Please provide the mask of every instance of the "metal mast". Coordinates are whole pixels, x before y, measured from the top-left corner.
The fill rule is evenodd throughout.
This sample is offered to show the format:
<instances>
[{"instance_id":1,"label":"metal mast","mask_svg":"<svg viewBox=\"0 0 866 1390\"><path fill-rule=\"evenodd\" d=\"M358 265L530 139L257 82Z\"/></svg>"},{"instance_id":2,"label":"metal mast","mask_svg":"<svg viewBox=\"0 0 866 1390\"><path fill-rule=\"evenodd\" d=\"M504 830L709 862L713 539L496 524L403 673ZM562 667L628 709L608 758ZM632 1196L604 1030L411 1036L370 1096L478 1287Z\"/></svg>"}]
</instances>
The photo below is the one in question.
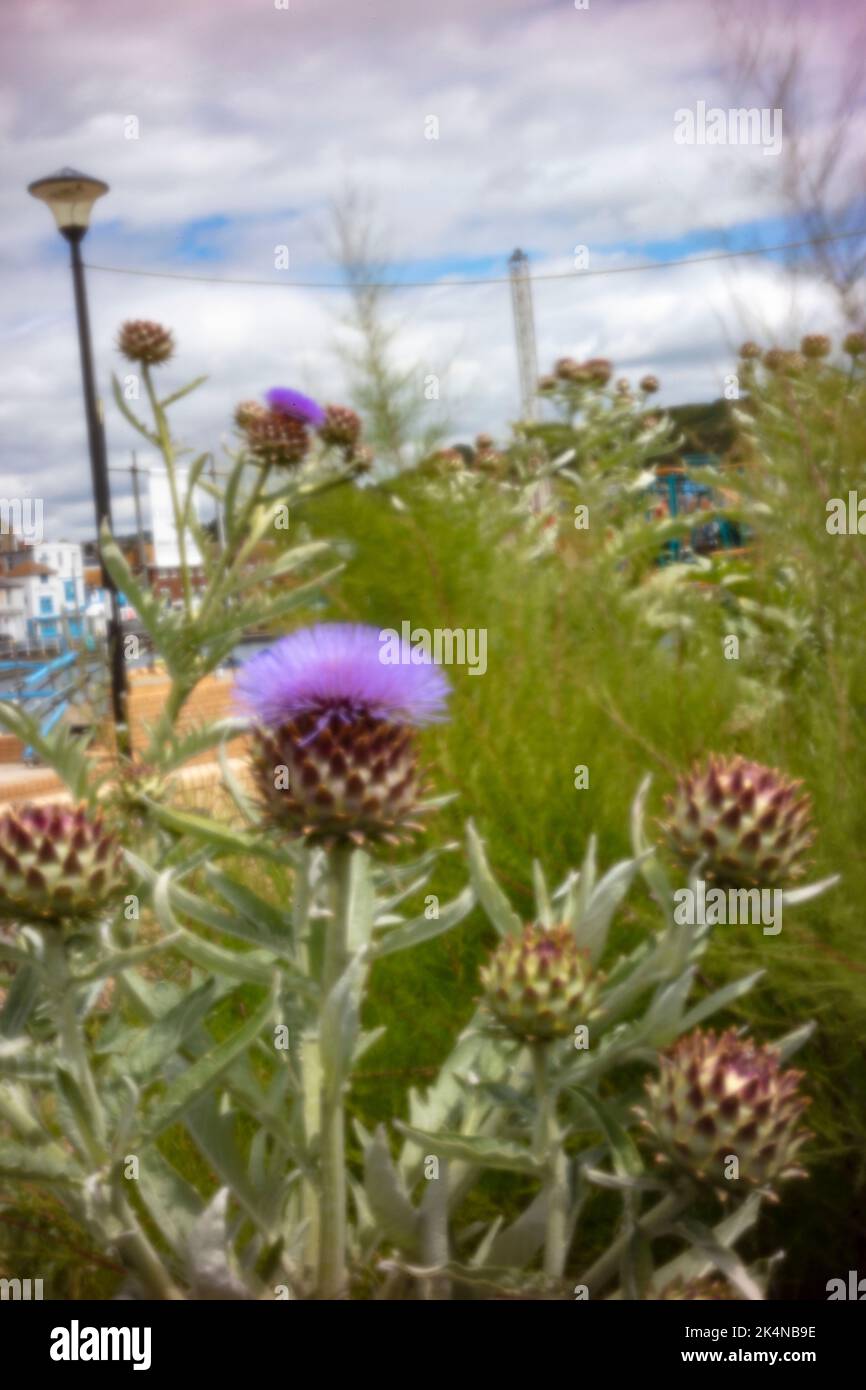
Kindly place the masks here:
<instances>
[{"instance_id":1,"label":"metal mast","mask_svg":"<svg viewBox=\"0 0 866 1390\"><path fill-rule=\"evenodd\" d=\"M520 249L516 249L509 259L513 312L521 396L522 418L529 420L534 419L538 370L531 285L528 258Z\"/></svg>"}]
</instances>

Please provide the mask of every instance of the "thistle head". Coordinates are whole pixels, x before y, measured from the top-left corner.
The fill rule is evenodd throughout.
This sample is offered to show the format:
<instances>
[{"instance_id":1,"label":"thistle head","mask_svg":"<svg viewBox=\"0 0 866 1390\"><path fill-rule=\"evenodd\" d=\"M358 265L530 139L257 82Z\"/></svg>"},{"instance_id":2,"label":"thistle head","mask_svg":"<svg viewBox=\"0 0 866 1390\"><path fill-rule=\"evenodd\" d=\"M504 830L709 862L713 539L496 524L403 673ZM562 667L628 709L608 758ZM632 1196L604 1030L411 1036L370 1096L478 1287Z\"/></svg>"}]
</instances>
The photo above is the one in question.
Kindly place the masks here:
<instances>
[{"instance_id":1,"label":"thistle head","mask_svg":"<svg viewBox=\"0 0 866 1390\"><path fill-rule=\"evenodd\" d=\"M268 391L265 398L271 411L276 414L283 415L315 429L320 429L326 422L326 411L311 398L293 389L278 387Z\"/></svg>"},{"instance_id":2,"label":"thistle head","mask_svg":"<svg viewBox=\"0 0 866 1390\"><path fill-rule=\"evenodd\" d=\"M121 894L124 880L121 843L106 826L102 812L91 812L83 805L73 807L24 805L0 813L0 920L60 925L66 922L87 922Z\"/></svg>"},{"instance_id":3,"label":"thistle head","mask_svg":"<svg viewBox=\"0 0 866 1390\"><path fill-rule=\"evenodd\" d=\"M802 791L802 783L786 777L783 773L739 756L728 758L712 755L705 764L697 764L679 779L675 793L666 799L667 818L662 827L669 847L680 864L690 870L703 860L702 876L724 887L772 887L788 885L804 873L804 856L813 839L810 797Z\"/></svg>"},{"instance_id":4,"label":"thistle head","mask_svg":"<svg viewBox=\"0 0 866 1390\"><path fill-rule=\"evenodd\" d=\"M131 320L124 323L120 328L117 343L118 351L130 361L145 365L159 365L169 360L175 349L175 342L171 331L156 322L141 320Z\"/></svg>"},{"instance_id":5,"label":"thistle head","mask_svg":"<svg viewBox=\"0 0 866 1390\"><path fill-rule=\"evenodd\" d=\"M291 833L320 841L398 839L404 831L414 829L421 789L413 727L443 718L450 687L440 669L400 642L397 656L376 628L350 624L322 624L293 633L247 663L238 675L237 692L241 704L256 717L255 771L269 817Z\"/></svg>"},{"instance_id":6,"label":"thistle head","mask_svg":"<svg viewBox=\"0 0 866 1390\"><path fill-rule=\"evenodd\" d=\"M347 407L335 405L326 405L324 413L324 419L318 430L319 437L326 446L343 448L347 453L353 453L360 438L362 425L361 420L356 412Z\"/></svg>"},{"instance_id":7,"label":"thistle head","mask_svg":"<svg viewBox=\"0 0 866 1390\"><path fill-rule=\"evenodd\" d=\"M810 1134L799 1126L810 1099L800 1094L801 1071L783 1070L778 1049L739 1037L734 1028L722 1034L698 1029L682 1038L659 1059L659 1073L645 1083L646 1099L637 1112L643 1127L658 1151L656 1160L676 1166L696 1180L724 1190L735 1180L751 1187L769 1188L776 1182L805 1175L796 1163L797 1153Z\"/></svg>"},{"instance_id":8,"label":"thistle head","mask_svg":"<svg viewBox=\"0 0 866 1390\"><path fill-rule=\"evenodd\" d=\"M821 334L808 334L801 339L800 350L804 358L812 360L820 360L830 355L832 348L832 343L828 336Z\"/></svg>"},{"instance_id":9,"label":"thistle head","mask_svg":"<svg viewBox=\"0 0 866 1390\"><path fill-rule=\"evenodd\" d=\"M520 935L509 935L502 940L480 973L486 1005L497 1021L516 1037L527 1042L543 1042L569 1035L577 1024L586 1023L594 1008L602 976L592 971L587 953L578 948L573 931L566 924L548 928L530 923Z\"/></svg>"}]
</instances>

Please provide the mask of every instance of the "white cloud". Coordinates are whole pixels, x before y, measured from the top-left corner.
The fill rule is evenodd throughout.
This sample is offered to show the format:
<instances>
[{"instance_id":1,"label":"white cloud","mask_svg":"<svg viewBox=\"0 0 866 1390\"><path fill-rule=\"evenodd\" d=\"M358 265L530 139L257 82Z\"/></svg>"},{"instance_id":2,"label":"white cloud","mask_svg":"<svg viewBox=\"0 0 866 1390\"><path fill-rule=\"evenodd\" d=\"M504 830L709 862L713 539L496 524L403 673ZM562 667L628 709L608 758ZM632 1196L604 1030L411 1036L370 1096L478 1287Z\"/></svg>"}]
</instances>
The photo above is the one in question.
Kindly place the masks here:
<instances>
[{"instance_id":1,"label":"white cloud","mask_svg":"<svg viewBox=\"0 0 866 1390\"><path fill-rule=\"evenodd\" d=\"M67 162L106 178L113 190L98 207L85 255L93 262L177 269L178 238L191 221L224 216L229 227L200 235L225 249L227 260L190 265L191 272L268 278L274 274L274 246L286 243L297 278L333 276L321 242L327 203L350 178L375 193L402 256L418 260L493 256L501 266L514 244L530 248L536 273L569 268L575 244L589 245L593 270L630 259L604 246L676 238L692 228L730 228L779 212L778 167L758 151L674 145L673 112L700 99L731 105L716 67L714 7L709 0L596 0L583 12L567 0L443 0L430 7L393 0L292 0L288 12L264 0L154 1L146 6L117 5L116 0L35 0L1 17L8 78L0 104L0 127L9 142L8 179L0 191L0 246L11 268L2 309L4 480L25 478L63 534L92 531L89 476L70 285L47 213L23 192L30 179ZM236 402L283 382L338 400L346 389L333 347L341 300L337 293L136 279L93 272L89 281L98 375L106 396L116 327L125 317L153 317L174 327L181 354L163 373L172 383L206 371L209 383L177 410L178 429L200 448L218 448ZM537 283L535 293L540 367L563 353L607 355L631 375L657 370L668 401L717 394L734 343L755 323L770 337L784 332L791 308L788 284L777 265L753 262ZM518 408L508 285L405 291L395 300L405 351L432 372L451 361L441 404L462 437L480 428L502 429ZM817 95L831 85L844 33L825 27L808 54ZM819 287L804 285L798 298L803 327L832 327L832 307ZM112 465L125 466L135 439L108 399L107 426ZM117 523L129 527L133 512L125 478L115 474ZM439 117L440 139L424 139L424 120ZM124 119L140 120L140 139L124 139Z\"/></svg>"}]
</instances>

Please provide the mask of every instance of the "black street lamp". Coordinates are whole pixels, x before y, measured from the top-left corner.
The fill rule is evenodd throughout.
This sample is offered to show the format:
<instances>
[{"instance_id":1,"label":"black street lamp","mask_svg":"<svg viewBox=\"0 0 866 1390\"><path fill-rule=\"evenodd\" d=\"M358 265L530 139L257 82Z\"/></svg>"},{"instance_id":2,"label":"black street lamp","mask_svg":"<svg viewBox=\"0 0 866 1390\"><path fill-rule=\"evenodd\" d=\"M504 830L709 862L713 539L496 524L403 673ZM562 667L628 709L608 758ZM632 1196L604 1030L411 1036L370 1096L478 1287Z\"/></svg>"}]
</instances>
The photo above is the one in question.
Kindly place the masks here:
<instances>
[{"instance_id":1,"label":"black street lamp","mask_svg":"<svg viewBox=\"0 0 866 1390\"><path fill-rule=\"evenodd\" d=\"M108 192L108 184L69 168L64 168L54 174L37 180L29 185L28 192L49 206L61 233L69 244L74 291L98 538L104 521L111 529L112 519L106 448L101 406L96 390L84 273L80 247L89 225L91 210L97 199ZM107 635L111 680L112 707L118 750L128 753L127 683L117 589L101 558L102 583L109 596Z\"/></svg>"}]
</instances>

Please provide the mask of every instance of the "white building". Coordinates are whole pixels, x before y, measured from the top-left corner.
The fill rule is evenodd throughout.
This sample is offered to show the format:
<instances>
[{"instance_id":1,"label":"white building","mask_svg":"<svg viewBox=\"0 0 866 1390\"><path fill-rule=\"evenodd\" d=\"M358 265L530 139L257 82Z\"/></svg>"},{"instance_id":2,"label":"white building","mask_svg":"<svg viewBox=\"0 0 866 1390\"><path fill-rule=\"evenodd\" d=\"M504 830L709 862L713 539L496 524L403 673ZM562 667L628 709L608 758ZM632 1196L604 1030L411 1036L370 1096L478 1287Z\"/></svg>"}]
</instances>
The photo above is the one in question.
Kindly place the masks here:
<instances>
[{"instance_id":1,"label":"white building","mask_svg":"<svg viewBox=\"0 0 866 1390\"><path fill-rule=\"evenodd\" d=\"M35 546L13 545L0 551L0 641L6 646L55 644L67 634L71 639L84 634L85 587L82 550L80 544L67 542L42 542Z\"/></svg>"}]
</instances>

